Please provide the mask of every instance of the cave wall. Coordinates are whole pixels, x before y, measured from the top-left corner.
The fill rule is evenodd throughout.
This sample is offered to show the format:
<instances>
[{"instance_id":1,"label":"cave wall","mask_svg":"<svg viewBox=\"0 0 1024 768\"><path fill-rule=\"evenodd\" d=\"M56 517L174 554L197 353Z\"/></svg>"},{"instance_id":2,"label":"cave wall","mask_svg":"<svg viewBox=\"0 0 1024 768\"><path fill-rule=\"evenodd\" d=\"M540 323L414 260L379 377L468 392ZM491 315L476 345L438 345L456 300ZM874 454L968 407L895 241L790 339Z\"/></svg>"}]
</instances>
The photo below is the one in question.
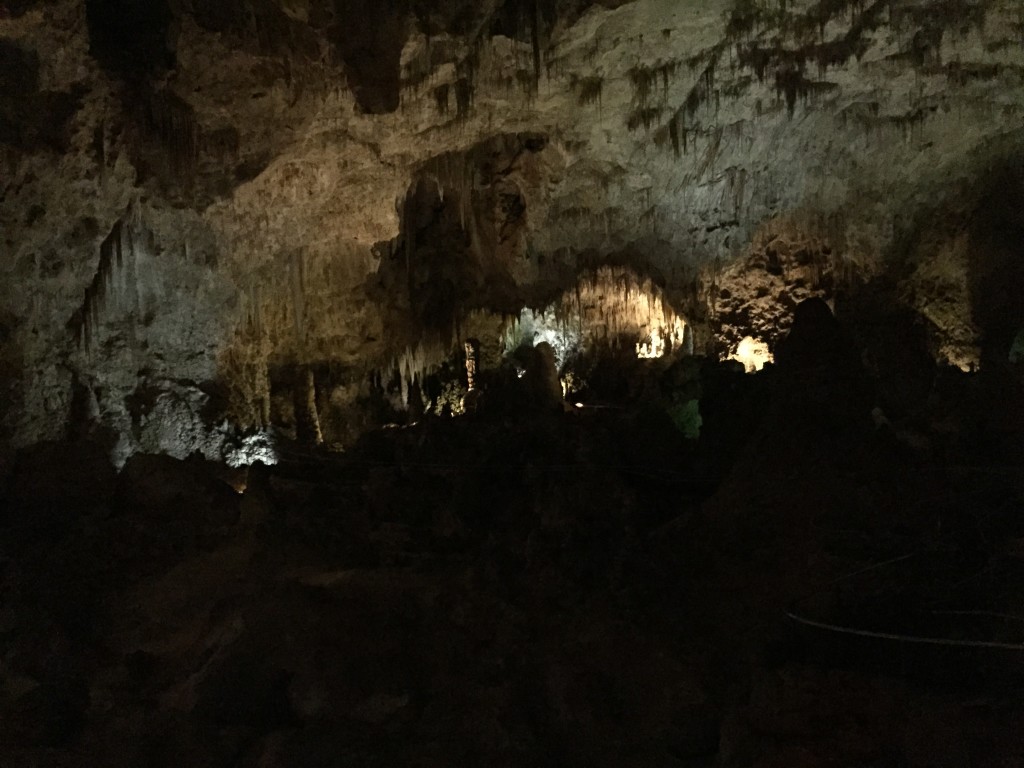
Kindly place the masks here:
<instances>
[{"instance_id":1,"label":"cave wall","mask_svg":"<svg viewBox=\"0 0 1024 768\"><path fill-rule=\"evenodd\" d=\"M273 370L314 364L348 371L343 390L404 352L416 330L392 325L410 302L409 282L396 291L390 261L402 251L404 204L415 187L448 161L448 194L469 189L471 227L462 226L473 268L458 270L454 310L535 302L570 287L583 265L626 261L665 284L665 295L694 320L698 349L728 347L737 335L789 322L773 297L794 294L788 279L765 295L744 265L764 260L771 232L798 263L812 292L887 275L908 307L928 317L936 346L955 364L969 358L986 329L1006 335L1019 308L1010 294L987 305L1005 270L1020 262L1012 244L987 235L1014 213L969 221L1003 187L983 180L1016 177L1024 144L1024 15L1016 0L810 1L753 0L514 3L350 3L318 1L139 4L55 0L45 3L0 3L0 418L5 449L82 430L102 432L120 456L141 449L215 456L238 450L238 431L267 425ZM103 262L103 245L120 222L138 233L130 258L113 270ZM524 135L544 141L535 162L494 148L498 169L487 165L496 137ZM952 210L963 216L939 234L934 218ZM88 346L82 340L83 313L95 319ZM94 310L90 295L111 299Z\"/></svg>"}]
</instances>

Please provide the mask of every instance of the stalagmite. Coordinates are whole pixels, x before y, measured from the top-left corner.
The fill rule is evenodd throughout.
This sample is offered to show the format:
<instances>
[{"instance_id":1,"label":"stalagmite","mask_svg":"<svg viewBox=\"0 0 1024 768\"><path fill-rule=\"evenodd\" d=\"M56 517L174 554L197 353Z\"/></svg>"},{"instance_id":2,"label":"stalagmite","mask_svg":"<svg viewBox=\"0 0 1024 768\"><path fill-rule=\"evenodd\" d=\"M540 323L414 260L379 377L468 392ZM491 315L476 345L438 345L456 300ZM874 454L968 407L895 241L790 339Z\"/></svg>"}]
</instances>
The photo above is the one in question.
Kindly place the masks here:
<instances>
[{"instance_id":1,"label":"stalagmite","mask_svg":"<svg viewBox=\"0 0 1024 768\"><path fill-rule=\"evenodd\" d=\"M312 369L305 367L296 377L293 389L293 403L294 407L297 439L303 443L318 445L323 442L317 409L315 379Z\"/></svg>"},{"instance_id":2,"label":"stalagmite","mask_svg":"<svg viewBox=\"0 0 1024 768\"><path fill-rule=\"evenodd\" d=\"M464 343L465 357L465 363L467 378L467 389L474 390L476 386L477 360L478 352L478 343L471 340Z\"/></svg>"}]
</instances>

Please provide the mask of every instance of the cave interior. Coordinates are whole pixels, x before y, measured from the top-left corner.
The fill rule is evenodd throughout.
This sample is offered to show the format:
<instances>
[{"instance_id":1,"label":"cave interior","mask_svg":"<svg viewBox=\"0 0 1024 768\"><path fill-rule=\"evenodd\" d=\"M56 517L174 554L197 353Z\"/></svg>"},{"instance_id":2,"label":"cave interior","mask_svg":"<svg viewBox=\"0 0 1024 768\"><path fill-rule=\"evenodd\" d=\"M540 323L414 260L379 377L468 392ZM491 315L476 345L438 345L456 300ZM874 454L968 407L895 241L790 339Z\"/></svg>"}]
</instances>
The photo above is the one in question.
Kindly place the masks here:
<instances>
[{"instance_id":1,"label":"cave interior","mask_svg":"<svg viewBox=\"0 0 1024 768\"><path fill-rule=\"evenodd\" d=\"M322 767L1010 768L1024 765L1024 13L1020 0L20 0L0 0L0 766L12 768L311 768Z\"/></svg>"}]
</instances>

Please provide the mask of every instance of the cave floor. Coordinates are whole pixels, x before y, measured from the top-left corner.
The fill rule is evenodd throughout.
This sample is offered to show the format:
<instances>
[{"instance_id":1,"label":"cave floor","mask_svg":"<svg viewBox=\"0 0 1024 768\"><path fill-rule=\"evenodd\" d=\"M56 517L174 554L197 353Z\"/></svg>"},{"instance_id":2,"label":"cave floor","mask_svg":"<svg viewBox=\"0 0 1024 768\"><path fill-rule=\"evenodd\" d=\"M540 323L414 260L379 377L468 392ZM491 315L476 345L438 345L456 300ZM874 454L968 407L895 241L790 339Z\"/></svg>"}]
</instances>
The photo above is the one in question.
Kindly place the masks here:
<instances>
[{"instance_id":1,"label":"cave floor","mask_svg":"<svg viewBox=\"0 0 1024 768\"><path fill-rule=\"evenodd\" d=\"M704 435L687 442L656 407L475 414L375 432L344 454L282 445L281 464L236 473L201 461L136 455L117 476L88 443L41 446L21 456L7 481L0 559L0 765L7 766L738 766L1024 766L1024 652L1024 620L1015 610L1024 594L1024 480L1015 425L982 434L933 430L928 446L870 420L857 398L821 397L767 373L723 378L704 400ZM965 400L952 400L967 423L978 415ZM828 631L813 622L892 637ZM843 389L842 376L816 382Z\"/></svg>"}]
</instances>

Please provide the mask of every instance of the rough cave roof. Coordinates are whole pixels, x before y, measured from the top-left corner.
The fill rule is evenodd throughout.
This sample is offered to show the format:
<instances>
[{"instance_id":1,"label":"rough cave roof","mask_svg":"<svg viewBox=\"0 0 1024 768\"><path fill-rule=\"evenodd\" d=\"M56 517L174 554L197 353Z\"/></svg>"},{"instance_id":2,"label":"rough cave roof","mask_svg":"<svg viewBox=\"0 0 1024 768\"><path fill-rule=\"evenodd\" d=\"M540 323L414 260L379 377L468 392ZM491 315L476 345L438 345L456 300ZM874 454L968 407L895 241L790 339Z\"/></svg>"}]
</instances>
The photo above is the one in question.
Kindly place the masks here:
<instances>
[{"instance_id":1,"label":"rough cave roof","mask_svg":"<svg viewBox=\"0 0 1024 768\"><path fill-rule=\"evenodd\" d=\"M518 222L476 209L497 234L467 234L477 265L461 290L478 306L555 295L584 264L623 261L656 278L682 303L746 258L769 231L815 242L849 269L871 276L908 256L937 219L948 223L990 195L993 170L1019 168L1024 100L1024 16L1017 0L806 0L779 4L768 0L546 0L539 2L240 0L215 5L65 0L8 2L0 5L0 270L7 364L19 404L6 418L15 433L37 437L57 429L75 376L130 393L141 378L198 383L223 378L226 367L303 358L369 366L396 353L385 307L396 290L384 266L403 241L403 209L417 180L429 176L447 198L513 202ZM104 271L102 245L120 221L134 232L132 275ZM967 345L971 331L957 302L932 318ZM100 336L90 352L82 349L82 329L92 314ZM260 315L260 342L239 341L239 328ZM100 312L89 303L109 284L116 299Z\"/></svg>"}]
</instances>

